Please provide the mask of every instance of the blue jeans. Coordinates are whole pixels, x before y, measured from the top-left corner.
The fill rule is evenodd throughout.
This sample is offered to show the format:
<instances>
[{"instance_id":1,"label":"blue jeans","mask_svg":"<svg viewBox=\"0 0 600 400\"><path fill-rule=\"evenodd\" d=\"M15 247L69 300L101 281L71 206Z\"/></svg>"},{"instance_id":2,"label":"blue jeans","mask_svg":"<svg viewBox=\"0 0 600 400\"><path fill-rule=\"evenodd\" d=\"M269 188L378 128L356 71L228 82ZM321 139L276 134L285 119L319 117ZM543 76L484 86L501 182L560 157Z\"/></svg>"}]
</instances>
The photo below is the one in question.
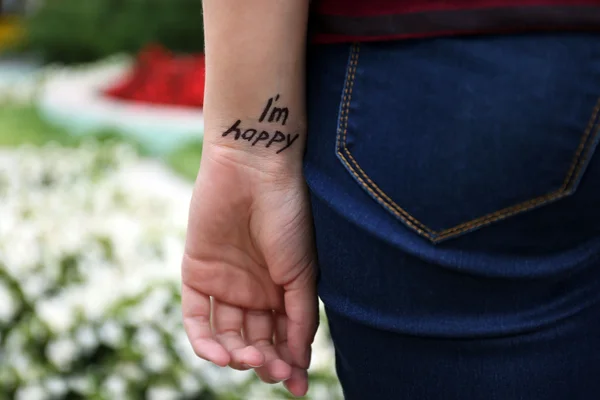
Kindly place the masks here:
<instances>
[{"instance_id":1,"label":"blue jeans","mask_svg":"<svg viewBox=\"0 0 600 400\"><path fill-rule=\"evenodd\" d=\"M600 36L576 33L467 38L451 38L353 45L323 45L310 48L308 96L309 133L304 172L311 192L320 267L319 293L326 306L335 347L338 374L347 399L474 400L584 400L600 398L600 150L596 149L600 136Z\"/></svg>"}]
</instances>

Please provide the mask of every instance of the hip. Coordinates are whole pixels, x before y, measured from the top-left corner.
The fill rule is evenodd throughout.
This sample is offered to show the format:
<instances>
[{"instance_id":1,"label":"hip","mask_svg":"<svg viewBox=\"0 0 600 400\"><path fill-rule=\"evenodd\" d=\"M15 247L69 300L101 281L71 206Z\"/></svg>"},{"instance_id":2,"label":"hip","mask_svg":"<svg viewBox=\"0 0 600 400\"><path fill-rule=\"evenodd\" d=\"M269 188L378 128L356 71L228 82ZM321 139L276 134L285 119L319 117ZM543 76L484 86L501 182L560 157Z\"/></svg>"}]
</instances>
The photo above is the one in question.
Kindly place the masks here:
<instances>
[{"instance_id":1,"label":"hip","mask_svg":"<svg viewBox=\"0 0 600 400\"><path fill-rule=\"evenodd\" d=\"M423 335L468 336L513 334L552 325L596 304L600 291L600 151L596 151L600 135L600 40L592 34L553 34L430 40L316 47L310 51L308 95L309 131L304 173L311 191L321 271L320 293L327 305L336 312L381 327Z\"/></svg>"}]
</instances>

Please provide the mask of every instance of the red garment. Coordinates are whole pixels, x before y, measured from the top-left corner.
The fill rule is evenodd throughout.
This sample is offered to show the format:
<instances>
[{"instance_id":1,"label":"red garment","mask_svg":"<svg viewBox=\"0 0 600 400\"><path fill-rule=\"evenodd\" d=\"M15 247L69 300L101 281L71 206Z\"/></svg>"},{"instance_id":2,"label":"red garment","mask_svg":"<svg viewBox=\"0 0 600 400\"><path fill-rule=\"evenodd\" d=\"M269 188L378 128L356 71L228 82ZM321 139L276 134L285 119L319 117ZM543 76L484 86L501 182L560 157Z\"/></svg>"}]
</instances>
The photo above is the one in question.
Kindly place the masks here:
<instances>
[{"instance_id":1,"label":"red garment","mask_svg":"<svg viewBox=\"0 0 600 400\"><path fill-rule=\"evenodd\" d=\"M389 40L455 35L495 33L513 33L531 31L584 31L600 30L600 0L315 0L312 18L312 30L314 34L314 41L327 43L338 42Z\"/></svg>"}]
</instances>

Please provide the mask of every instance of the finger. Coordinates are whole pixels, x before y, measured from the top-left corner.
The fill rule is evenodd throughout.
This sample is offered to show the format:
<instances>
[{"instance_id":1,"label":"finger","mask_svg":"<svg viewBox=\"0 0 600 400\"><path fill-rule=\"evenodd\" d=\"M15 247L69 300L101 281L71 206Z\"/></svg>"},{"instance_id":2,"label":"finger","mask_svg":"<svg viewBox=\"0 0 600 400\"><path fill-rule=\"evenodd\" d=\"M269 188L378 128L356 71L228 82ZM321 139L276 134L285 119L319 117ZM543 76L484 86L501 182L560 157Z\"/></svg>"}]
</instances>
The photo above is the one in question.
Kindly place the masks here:
<instances>
[{"instance_id":1,"label":"finger","mask_svg":"<svg viewBox=\"0 0 600 400\"><path fill-rule=\"evenodd\" d=\"M308 375L307 371L298 367L293 367L291 377L283 383L284 385L291 394L296 397L303 397L308 393L309 385Z\"/></svg>"},{"instance_id":2,"label":"finger","mask_svg":"<svg viewBox=\"0 0 600 400\"><path fill-rule=\"evenodd\" d=\"M264 362L264 356L259 350L252 346L248 346L242 335L242 330L244 318L244 312L241 308L214 300L213 303L213 324L215 336L219 342L229 353L231 357L229 366L235 369L241 370L245 370L249 368L248 366L255 367L261 366Z\"/></svg>"},{"instance_id":3,"label":"finger","mask_svg":"<svg viewBox=\"0 0 600 400\"><path fill-rule=\"evenodd\" d=\"M289 349L287 341L287 316L280 314L275 314L275 344L277 352L282 358L285 361L292 366L292 373L290 378L284 382L284 385L291 394L297 397L301 397L307 395L309 383L307 371L306 370L293 365L293 358Z\"/></svg>"},{"instance_id":4,"label":"finger","mask_svg":"<svg viewBox=\"0 0 600 400\"><path fill-rule=\"evenodd\" d=\"M220 366L227 366L231 360L230 356L227 350L213 338L210 320L211 309L210 302L210 297L202 294L183 283L182 288L182 309L184 326L189 340L197 356Z\"/></svg>"},{"instance_id":5,"label":"finger","mask_svg":"<svg viewBox=\"0 0 600 400\"><path fill-rule=\"evenodd\" d=\"M265 363L263 367L255 369L260 379L267 383L276 383L288 379L291 375L291 366L282 360L278 354L273 344L274 327L273 320L273 313L270 311L255 311L247 310L244 322L244 335L247 341L263 353L265 359Z\"/></svg>"},{"instance_id":6,"label":"finger","mask_svg":"<svg viewBox=\"0 0 600 400\"><path fill-rule=\"evenodd\" d=\"M279 313L275 313L273 318L275 326L275 332L274 336L276 345L281 346L287 346L287 315Z\"/></svg>"},{"instance_id":7,"label":"finger","mask_svg":"<svg viewBox=\"0 0 600 400\"><path fill-rule=\"evenodd\" d=\"M311 347L318 325L318 302L314 278L310 276L311 277L299 278L286 286L284 295L285 301L285 310L288 318L287 323L287 330L288 346L291 352L295 365L303 369L307 370L310 364L311 352Z\"/></svg>"}]
</instances>

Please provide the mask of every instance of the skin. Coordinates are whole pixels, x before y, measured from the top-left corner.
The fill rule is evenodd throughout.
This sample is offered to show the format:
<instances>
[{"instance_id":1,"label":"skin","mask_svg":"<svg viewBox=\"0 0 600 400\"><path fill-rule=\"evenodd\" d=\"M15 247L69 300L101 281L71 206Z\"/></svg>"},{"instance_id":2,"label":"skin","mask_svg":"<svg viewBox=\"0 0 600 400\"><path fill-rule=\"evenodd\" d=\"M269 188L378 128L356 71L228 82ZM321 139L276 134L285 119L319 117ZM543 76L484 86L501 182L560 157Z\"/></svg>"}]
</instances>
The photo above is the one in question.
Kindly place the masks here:
<instances>
[{"instance_id":1,"label":"skin","mask_svg":"<svg viewBox=\"0 0 600 400\"><path fill-rule=\"evenodd\" d=\"M308 0L204 0L204 9L207 69L205 104L205 147L190 209L188 232L182 267L182 306L184 323L191 345L198 356L215 364L241 370L253 368L261 379L269 384L282 381L294 396L303 396L307 393L311 346L318 324L318 306L316 288L317 265L308 195L301 168L306 134L304 75ZM278 131L300 136L288 149L278 154L276 148L257 145L222 134L238 119L247 128L272 132ZM267 100L278 94L279 107L289 108L289 117L283 127L281 122L258 121Z\"/></svg>"}]
</instances>

